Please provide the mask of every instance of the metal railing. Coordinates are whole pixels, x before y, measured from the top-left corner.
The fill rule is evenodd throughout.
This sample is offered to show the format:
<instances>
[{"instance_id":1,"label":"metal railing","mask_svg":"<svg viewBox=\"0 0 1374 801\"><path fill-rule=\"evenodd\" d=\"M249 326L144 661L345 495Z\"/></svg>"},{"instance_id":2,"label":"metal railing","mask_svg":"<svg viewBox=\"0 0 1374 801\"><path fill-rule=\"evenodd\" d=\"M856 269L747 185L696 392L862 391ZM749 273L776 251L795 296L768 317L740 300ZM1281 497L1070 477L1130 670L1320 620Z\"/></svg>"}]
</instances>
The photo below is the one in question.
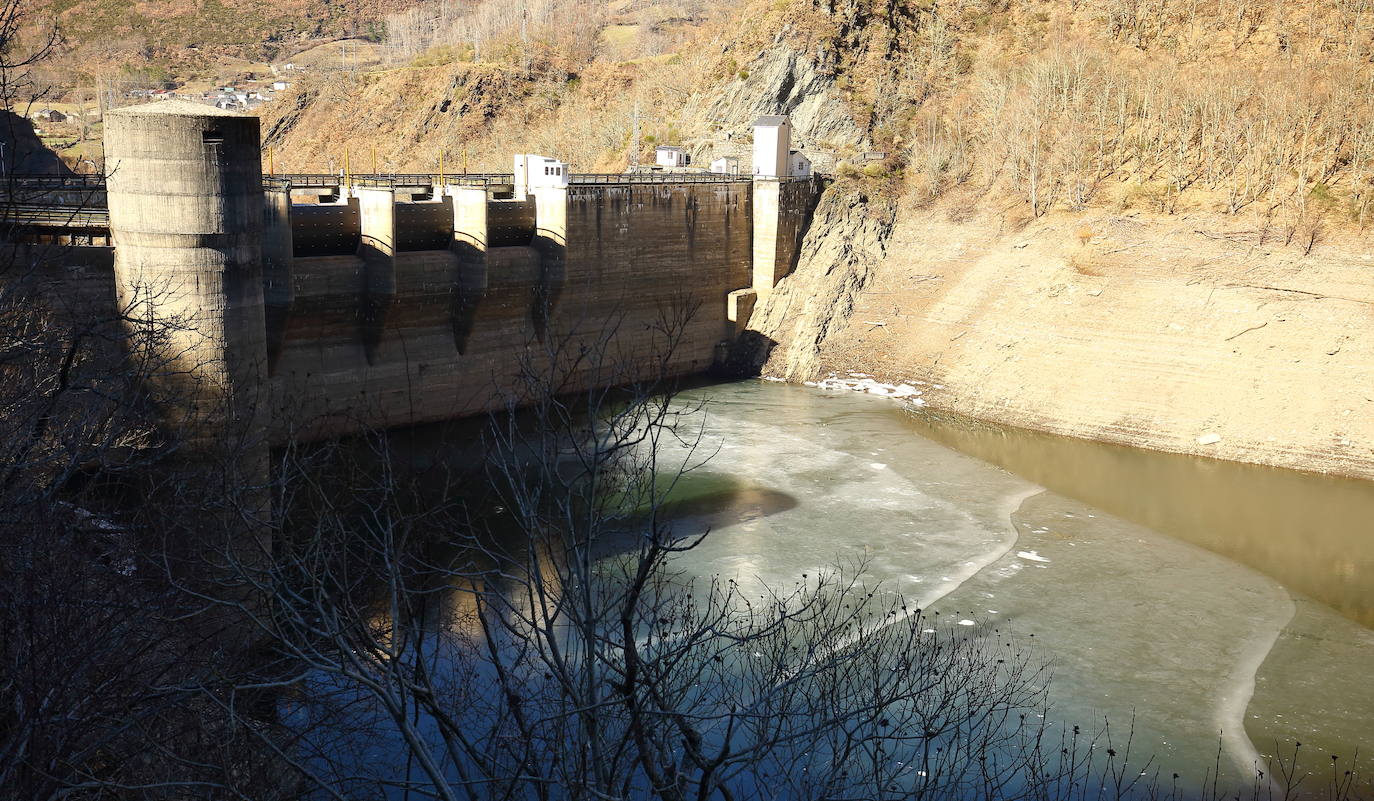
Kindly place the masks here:
<instances>
[{"instance_id":1,"label":"metal railing","mask_svg":"<svg viewBox=\"0 0 1374 801\"><path fill-rule=\"evenodd\" d=\"M33 190L47 190L78 189L97 190L105 187L105 175L48 175L12 174L12 175L0 177L0 192L17 187Z\"/></svg>"},{"instance_id":2,"label":"metal railing","mask_svg":"<svg viewBox=\"0 0 1374 801\"><path fill-rule=\"evenodd\" d=\"M569 184L576 185L618 184L670 184L693 183L725 183L746 181L750 180L748 176L710 173L619 173L615 174L569 174Z\"/></svg>"},{"instance_id":3,"label":"metal railing","mask_svg":"<svg viewBox=\"0 0 1374 801\"><path fill-rule=\"evenodd\" d=\"M109 222L108 209L101 207L85 207L68 205L28 204L11 204L0 209L0 224L47 228L98 229L108 228Z\"/></svg>"},{"instance_id":4,"label":"metal railing","mask_svg":"<svg viewBox=\"0 0 1374 801\"><path fill-rule=\"evenodd\" d=\"M430 174L372 175L289 174L263 177L263 188L278 191L288 191L298 188L315 188L332 189L348 186L393 188L400 187L432 187L438 184L480 186L513 183L511 174L473 174L457 176ZM45 228L97 229L109 227L108 208L93 203L43 202L41 197L26 197L0 206L0 223ZM721 174L667 173L620 173L616 174L574 174L569 176L570 185L699 184L746 182L752 180L749 176ZM104 186L103 176L48 176L16 175L9 178L17 186L37 191L54 191L64 189L98 190ZM0 180L0 196L4 196L4 183ZM793 178L784 180L814 180L810 178Z\"/></svg>"},{"instance_id":5,"label":"metal railing","mask_svg":"<svg viewBox=\"0 0 1374 801\"><path fill-rule=\"evenodd\" d=\"M484 186L494 183L510 183L514 177L509 174L469 174L465 175L431 174L285 174L274 176L264 176L264 187L272 189L291 188L335 188L343 186L356 186L373 188L432 187L436 185L455 185Z\"/></svg>"},{"instance_id":6,"label":"metal railing","mask_svg":"<svg viewBox=\"0 0 1374 801\"><path fill-rule=\"evenodd\" d=\"M355 186L389 188L406 187L431 187L438 184L470 185L512 184L515 177L509 173L439 174L302 174L263 175L263 188L278 190L287 189L334 188L342 186ZM575 185L714 183L749 181L751 176L713 173L586 173L569 175L569 183ZM7 179L10 186L34 190L80 189L99 190L105 187L105 177L98 175L11 175L8 179L0 178L0 193L5 190Z\"/></svg>"}]
</instances>

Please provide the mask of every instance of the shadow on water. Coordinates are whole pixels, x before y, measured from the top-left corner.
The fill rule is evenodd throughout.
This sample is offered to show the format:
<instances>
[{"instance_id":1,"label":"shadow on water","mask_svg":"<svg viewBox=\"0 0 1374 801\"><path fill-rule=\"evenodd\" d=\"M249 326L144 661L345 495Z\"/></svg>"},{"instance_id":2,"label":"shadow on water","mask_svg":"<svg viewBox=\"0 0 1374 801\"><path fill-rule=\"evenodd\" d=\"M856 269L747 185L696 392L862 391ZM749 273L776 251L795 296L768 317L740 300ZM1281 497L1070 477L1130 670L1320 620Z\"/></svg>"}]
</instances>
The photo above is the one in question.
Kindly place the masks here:
<instances>
[{"instance_id":1,"label":"shadow on water","mask_svg":"<svg viewBox=\"0 0 1374 801\"><path fill-rule=\"evenodd\" d=\"M800 505L798 499L787 493L763 485L741 476L724 473L696 471L690 474L673 489L663 513L669 518L681 522L694 533L711 529L720 525L747 521L787 511Z\"/></svg>"},{"instance_id":2,"label":"shadow on water","mask_svg":"<svg viewBox=\"0 0 1374 801\"><path fill-rule=\"evenodd\" d=\"M705 534L719 527L754 520L792 510L800 505L800 500L794 496L738 475L697 469L675 477L671 487L661 487L667 497L652 516L671 525L672 538L679 542ZM637 539L650 520L651 512L645 510L616 526L616 531L604 537L597 550L601 556L634 551Z\"/></svg>"},{"instance_id":3,"label":"shadow on water","mask_svg":"<svg viewBox=\"0 0 1374 801\"><path fill-rule=\"evenodd\" d=\"M1306 594L1366 627L1374 627L1374 482L1133 448L987 424L944 413L922 412L909 416L913 428L926 437L999 466L1051 490L1212 551L1263 572L1293 590Z\"/></svg>"}]
</instances>

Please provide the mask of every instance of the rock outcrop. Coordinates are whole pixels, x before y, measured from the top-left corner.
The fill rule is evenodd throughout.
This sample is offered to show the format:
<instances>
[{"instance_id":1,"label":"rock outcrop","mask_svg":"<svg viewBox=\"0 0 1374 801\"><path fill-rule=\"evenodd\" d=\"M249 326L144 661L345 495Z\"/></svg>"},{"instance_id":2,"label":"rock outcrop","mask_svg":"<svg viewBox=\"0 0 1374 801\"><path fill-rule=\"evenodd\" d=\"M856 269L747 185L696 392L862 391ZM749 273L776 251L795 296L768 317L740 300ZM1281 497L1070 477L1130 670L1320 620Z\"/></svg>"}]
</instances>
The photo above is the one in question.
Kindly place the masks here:
<instances>
[{"instance_id":1,"label":"rock outcrop","mask_svg":"<svg viewBox=\"0 0 1374 801\"><path fill-rule=\"evenodd\" d=\"M867 146L864 134L838 97L833 73L826 71L809 56L780 41L776 46L758 55L747 65L746 78L738 78L713 93L700 95L695 105L688 107L686 116L704 122L719 121L727 124L733 138L744 141L750 133L753 121L762 115L787 114L791 117L794 133L794 143L823 150L856 149ZM702 143L693 157L698 159L710 151L710 146Z\"/></svg>"},{"instance_id":2,"label":"rock outcrop","mask_svg":"<svg viewBox=\"0 0 1374 801\"><path fill-rule=\"evenodd\" d=\"M755 351L748 359L771 375L799 381L813 377L821 370L821 351L831 333L844 327L853 311L855 301L868 280L872 270L883 261L895 218L895 203L872 202L863 188L843 184L827 189L817 206L794 273L758 300L750 324Z\"/></svg>"}]
</instances>

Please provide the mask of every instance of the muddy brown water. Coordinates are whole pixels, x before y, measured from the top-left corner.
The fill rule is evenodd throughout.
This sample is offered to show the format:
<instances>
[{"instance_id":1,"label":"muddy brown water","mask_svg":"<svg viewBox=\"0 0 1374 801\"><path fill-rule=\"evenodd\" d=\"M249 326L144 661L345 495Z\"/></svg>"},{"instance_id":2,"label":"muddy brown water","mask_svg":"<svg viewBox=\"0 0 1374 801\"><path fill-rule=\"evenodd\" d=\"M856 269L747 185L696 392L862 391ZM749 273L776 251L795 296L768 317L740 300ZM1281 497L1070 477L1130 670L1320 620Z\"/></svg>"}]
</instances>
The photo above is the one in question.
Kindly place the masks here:
<instances>
[{"instance_id":1,"label":"muddy brown water","mask_svg":"<svg viewBox=\"0 0 1374 801\"><path fill-rule=\"evenodd\" d=\"M1245 564L1322 603L1365 627L1374 627L1374 482L1141 449L983 423L951 414L921 411L910 415L910 425L916 433L1003 468L1048 489Z\"/></svg>"}]
</instances>

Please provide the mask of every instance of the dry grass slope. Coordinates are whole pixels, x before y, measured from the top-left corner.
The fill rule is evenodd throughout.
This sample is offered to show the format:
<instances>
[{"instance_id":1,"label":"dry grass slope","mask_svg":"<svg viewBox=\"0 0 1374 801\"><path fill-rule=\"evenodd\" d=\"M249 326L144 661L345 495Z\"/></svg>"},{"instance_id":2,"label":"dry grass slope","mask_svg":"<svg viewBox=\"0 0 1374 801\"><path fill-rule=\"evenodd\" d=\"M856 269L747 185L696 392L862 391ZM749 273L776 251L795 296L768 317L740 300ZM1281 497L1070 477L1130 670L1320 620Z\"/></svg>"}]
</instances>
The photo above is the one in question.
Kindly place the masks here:
<instances>
[{"instance_id":1,"label":"dry grass slope","mask_svg":"<svg viewBox=\"0 0 1374 801\"><path fill-rule=\"evenodd\" d=\"M480 4L466 15L444 16L429 6L391 17L390 31L417 56L408 66L370 75L360 85L307 87L302 106L276 127L279 148L297 162L331 152L376 150L398 169L432 169L442 155L488 168L503 166L509 151L536 149L555 153L586 170L627 164L634 106L639 105L642 142L706 140L723 123L687 112L733 94L772 91L757 80L787 52L825 76L842 111L863 133L863 145L890 154L885 165L867 171L898 190L932 198L961 185L1023 204L1032 217L1056 208L1133 207L1164 213L1201 209L1229 214L1258 213L1285 240L1314 242L1323 225L1365 225L1374 183L1374 1L1322 0L1306 3L1241 0L762 0L720 7L724 20L696 8L699 19L686 39L657 56L625 59L623 17L579 0L539 0L520 4Z\"/></svg>"}]
</instances>

